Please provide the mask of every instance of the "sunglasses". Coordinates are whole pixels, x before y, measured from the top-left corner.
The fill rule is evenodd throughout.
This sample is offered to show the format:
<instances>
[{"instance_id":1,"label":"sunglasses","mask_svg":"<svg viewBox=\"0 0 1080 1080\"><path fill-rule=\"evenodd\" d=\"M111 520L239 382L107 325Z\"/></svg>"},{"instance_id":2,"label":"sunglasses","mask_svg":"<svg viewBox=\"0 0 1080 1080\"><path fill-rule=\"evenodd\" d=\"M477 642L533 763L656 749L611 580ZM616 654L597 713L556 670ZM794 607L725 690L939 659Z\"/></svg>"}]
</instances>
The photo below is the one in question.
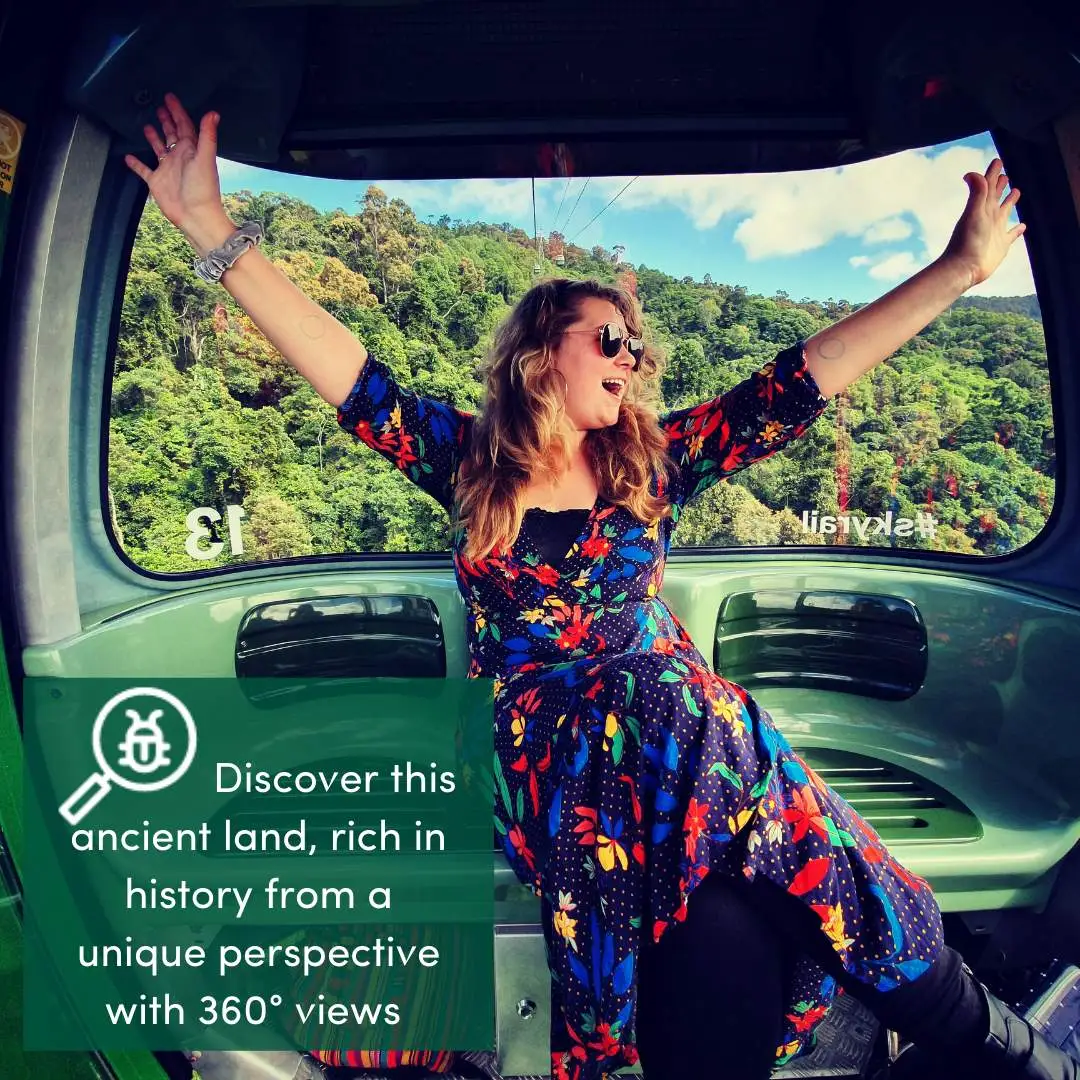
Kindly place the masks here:
<instances>
[{"instance_id":1,"label":"sunglasses","mask_svg":"<svg viewBox=\"0 0 1080 1080\"><path fill-rule=\"evenodd\" d=\"M614 358L618 356L625 342L628 352L634 360L634 371L638 368L645 351L645 343L642 338L625 336L622 330L617 324L609 322L596 330L569 330L565 333L590 333L598 336L602 354L608 358Z\"/></svg>"}]
</instances>

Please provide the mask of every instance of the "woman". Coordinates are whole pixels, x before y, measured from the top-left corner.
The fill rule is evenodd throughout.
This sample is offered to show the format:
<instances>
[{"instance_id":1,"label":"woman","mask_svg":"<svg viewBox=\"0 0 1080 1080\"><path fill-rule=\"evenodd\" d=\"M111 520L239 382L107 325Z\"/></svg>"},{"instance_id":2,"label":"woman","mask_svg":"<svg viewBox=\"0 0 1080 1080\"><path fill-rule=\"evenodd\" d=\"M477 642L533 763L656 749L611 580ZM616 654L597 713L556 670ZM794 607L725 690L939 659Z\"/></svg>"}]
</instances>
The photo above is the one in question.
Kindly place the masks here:
<instances>
[{"instance_id":1,"label":"woman","mask_svg":"<svg viewBox=\"0 0 1080 1080\"><path fill-rule=\"evenodd\" d=\"M657 417L648 402L658 362L642 339L640 311L629 295L594 282L550 281L530 289L496 336L480 418L409 392L340 324L301 293L256 249L232 255L223 283L280 352L338 412L339 423L404 471L454 516L453 564L469 615L470 675L494 679L496 819L509 863L541 899L552 991L552 1073L560 1079L588 1080L641 1059L649 1080L678 1077L722 1059L725 1077L759 1078L806 1049L838 991L852 992L888 1024L931 1050L948 1075L1009 1076L1078 1080L1077 1065L1037 1037L980 985L943 940L939 910L927 883L895 862L875 832L802 762L747 692L715 675L659 596L667 551L681 509L709 486L800 436L840 390L881 361L997 267L1025 226L1006 227L1017 198L995 158L984 175L968 173L969 200L942 257L879 300L790 349L719 399ZM204 115L199 130L170 94L145 134L160 163L154 171L130 155L126 161L203 259L235 233L222 205L215 166L217 115Z\"/></svg>"}]
</instances>

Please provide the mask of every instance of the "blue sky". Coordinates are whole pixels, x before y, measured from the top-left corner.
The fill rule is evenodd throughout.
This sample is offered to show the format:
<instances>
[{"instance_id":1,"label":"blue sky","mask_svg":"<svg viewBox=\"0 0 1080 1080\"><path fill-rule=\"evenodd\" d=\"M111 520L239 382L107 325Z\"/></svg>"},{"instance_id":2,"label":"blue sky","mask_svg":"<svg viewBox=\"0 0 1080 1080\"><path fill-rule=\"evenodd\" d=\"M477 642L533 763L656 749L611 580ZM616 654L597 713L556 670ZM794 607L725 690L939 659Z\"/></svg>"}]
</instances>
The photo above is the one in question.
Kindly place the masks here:
<instances>
[{"instance_id":1,"label":"blue sky","mask_svg":"<svg viewBox=\"0 0 1080 1080\"><path fill-rule=\"evenodd\" d=\"M832 169L800 173L728 175L572 178L538 178L535 183L537 224L542 236L556 228L582 247L624 245L625 261L700 280L705 276L769 296L781 289L796 299L868 301L887 291L941 254L969 194L962 178L967 171L985 171L996 152L989 135ZM531 180L347 181L312 179L219 160L223 192L270 190L290 194L324 211L339 207L352 213L369 182L410 204L421 220L435 220L444 213L466 221L509 222L534 235ZM1035 292L1022 236L992 278L970 291L975 295L1015 295Z\"/></svg>"}]
</instances>

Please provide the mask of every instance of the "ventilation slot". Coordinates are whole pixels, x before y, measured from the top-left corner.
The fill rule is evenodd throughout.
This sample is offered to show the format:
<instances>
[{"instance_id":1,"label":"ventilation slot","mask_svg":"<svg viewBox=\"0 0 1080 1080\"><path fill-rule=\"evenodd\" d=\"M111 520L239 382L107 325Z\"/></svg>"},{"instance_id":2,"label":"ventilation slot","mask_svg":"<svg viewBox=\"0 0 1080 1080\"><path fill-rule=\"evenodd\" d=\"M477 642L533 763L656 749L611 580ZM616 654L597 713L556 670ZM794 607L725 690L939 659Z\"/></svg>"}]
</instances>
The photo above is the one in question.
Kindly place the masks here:
<instances>
[{"instance_id":1,"label":"ventilation slot","mask_svg":"<svg viewBox=\"0 0 1080 1080\"><path fill-rule=\"evenodd\" d=\"M976 817L967 807L949 793L926 780L896 766L846 751L812 747L795 750L805 763L870 825L886 843L893 841L935 842L978 840L982 835L982 830Z\"/></svg>"}]
</instances>

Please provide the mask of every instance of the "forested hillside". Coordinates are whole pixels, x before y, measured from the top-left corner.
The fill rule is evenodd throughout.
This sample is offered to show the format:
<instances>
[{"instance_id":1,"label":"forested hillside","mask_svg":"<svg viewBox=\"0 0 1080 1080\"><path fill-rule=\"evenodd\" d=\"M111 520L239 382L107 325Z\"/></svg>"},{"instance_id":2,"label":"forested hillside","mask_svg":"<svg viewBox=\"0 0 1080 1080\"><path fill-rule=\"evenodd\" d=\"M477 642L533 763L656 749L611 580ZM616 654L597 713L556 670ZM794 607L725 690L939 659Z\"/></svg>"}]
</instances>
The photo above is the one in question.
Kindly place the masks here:
<instances>
[{"instance_id":1,"label":"forested hillside","mask_svg":"<svg viewBox=\"0 0 1080 1080\"><path fill-rule=\"evenodd\" d=\"M109 479L114 529L131 561L151 571L182 572L243 562L330 553L443 550L448 546L447 516L437 505L336 425L334 412L280 357L221 287L204 284L192 271L190 247L150 201L138 232L123 304L111 404ZM933 514L938 527L932 539L895 535L847 536L846 543L909 546L994 555L1017 548L1039 533L1052 505L1054 456L1044 337L1030 297L1001 304L960 302L833 404L798 444L711 490L683 514L676 545L834 543L845 538L810 533L799 520L804 511L836 515L846 473L847 513L863 516ZM309 295L343 321L412 388L472 410L481 405L477 369L497 324L535 279L537 247L528 234L506 225L419 221L409 206L371 186L352 211L321 212L291 197L246 193L225 198L232 220L259 220L265 229L264 251ZM852 310L846 303L751 295L736 285L672 278L661 270L615 264L611 252L567 246L556 233L547 240L542 272L619 281L636 292L646 313L648 332L668 355L661 391L669 407L703 400L733 385L785 347ZM222 553L209 561L192 558L192 510L212 506L222 517L207 540L224 542ZM229 506L242 508L242 553L226 527Z\"/></svg>"}]
</instances>

